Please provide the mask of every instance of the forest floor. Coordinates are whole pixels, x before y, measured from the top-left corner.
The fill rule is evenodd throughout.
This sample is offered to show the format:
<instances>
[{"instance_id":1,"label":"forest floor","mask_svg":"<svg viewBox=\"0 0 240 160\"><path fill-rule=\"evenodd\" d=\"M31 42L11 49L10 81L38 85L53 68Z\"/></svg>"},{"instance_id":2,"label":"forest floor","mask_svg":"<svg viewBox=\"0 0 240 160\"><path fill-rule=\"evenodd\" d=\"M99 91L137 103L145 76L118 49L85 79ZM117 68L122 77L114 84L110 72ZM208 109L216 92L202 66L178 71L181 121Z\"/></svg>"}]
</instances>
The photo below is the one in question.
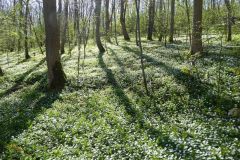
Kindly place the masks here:
<instances>
[{"instance_id":1,"label":"forest floor","mask_svg":"<svg viewBox=\"0 0 240 160\"><path fill-rule=\"evenodd\" d=\"M46 92L46 63L43 55L37 54L27 61L19 61L15 53L9 53L7 62L6 54L0 55L0 65L5 72L5 76L0 77L0 154L0 159L75 159L79 158L86 159L240 159L240 120L227 117L228 110L240 105L240 60L239 50L228 48L221 49L218 45L206 46L207 55L198 57L194 66L190 65L190 57L188 52L189 48L182 43L165 46L157 41L149 42L143 40L145 67L151 97L146 96L142 83L139 51L134 42L125 42L120 39L120 45L107 44L107 53L99 54L97 49L92 45L88 45L84 68L80 70L80 77L77 81L77 50L74 49L71 56L66 54L62 57L64 69L68 79L67 87L60 93Z\"/></svg>"}]
</instances>

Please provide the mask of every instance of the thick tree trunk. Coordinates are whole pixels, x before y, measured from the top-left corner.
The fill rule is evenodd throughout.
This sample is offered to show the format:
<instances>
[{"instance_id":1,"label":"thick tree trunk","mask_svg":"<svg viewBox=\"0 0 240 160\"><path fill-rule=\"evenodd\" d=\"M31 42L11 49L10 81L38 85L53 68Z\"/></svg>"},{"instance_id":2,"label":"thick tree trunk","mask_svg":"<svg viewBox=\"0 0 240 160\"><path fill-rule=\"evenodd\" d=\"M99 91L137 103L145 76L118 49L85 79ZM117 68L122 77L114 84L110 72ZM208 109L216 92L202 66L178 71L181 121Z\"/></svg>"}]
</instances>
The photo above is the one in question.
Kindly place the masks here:
<instances>
[{"instance_id":1,"label":"thick tree trunk","mask_svg":"<svg viewBox=\"0 0 240 160\"><path fill-rule=\"evenodd\" d=\"M228 12L227 23L227 32L228 30L227 37L227 41L231 41L232 39L232 8L229 0L225 0L225 4L227 8Z\"/></svg>"},{"instance_id":2,"label":"thick tree trunk","mask_svg":"<svg viewBox=\"0 0 240 160\"><path fill-rule=\"evenodd\" d=\"M149 11L148 26L148 34L147 39L152 41L153 40L152 36L153 36L154 23L155 17L155 0L150 0L149 6L149 10L148 13Z\"/></svg>"},{"instance_id":3,"label":"thick tree trunk","mask_svg":"<svg viewBox=\"0 0 240 160\"><path fill-rule=\"evenodd\" d=\"M66 79L62 66L60 58L59 49L60 38L59 35L59 28L57 20L56 7L56 0L43 0L43 8L45 25L46 43L46 56L48 71L48 86L50 90L59 90L63 89L66 81Z\"/></svg>"},{"instance_id":4,"label":"thick tree trunk","mask_svg":"<svg viewBox=\"0 0 240 160\"><path fill-rule=\"evenodd\" d=\"M105 25L106 39L109 43L110 41L110 22L111 24L109 13L109 0L105 0Z\"/></svg>"},{"instance_id":5,"label":"thick tree trunk","mask_svg":"<svg viewBox=\"0 0 240 160\"><path fill-rule=\"evenodd\" d=\"M24 29L24 41L25 55L25 59L29 59L30 58L28 46L28 23L29 9L29 5L28 7L29 3L29 0L26 1L25 12L25 18L24 22L25 20Z\"/></svg>"},{"instance_id":6,"label":"thick tree trunk","mask_svg":"<svg viewBox=\"0 0 240 160\"><path fill-rule=\"evenodd\" d=\"M61 48L61 54L64 54L65 51L64 46L65 48L66 38L67 34L66 36L68 25L68 13L69 1L67 0L65 0L64 7L64 18L63 23L64 23L62 36L61 37L61 46L60 44Z\"/></svg>"},{"instance_id":7,"label":"thick tree trunk","mask_svg":"<svg viewBox=\"0 0 240 160\"><path fill-rule=\"evenodd\" d=\"M191 54L194 54L200 52L201 54L203 49L202 44L202 14L203 4L203 0L194 0L194 6L193 23L192 40L191 50Z\"/></svg>"},{"instance_id":8,"label":"thick tree trunk","mask_svg":"<svg viewBox=\"0 0 240 160\"><path fill-rule=\"evenodd\" d=\"M174 25L175 21L175 0L171 0L171 10L170 25L170 29L169 42L172 43L173 43L174 31L174 27L175 23Z\"/></svg>"},{"instance_id":9,"label":"thick tree trunk","mask_svg":"<svg viewBox=\"0 0 240 160\"><path fill-rule=\"evenodd\" d=\"M126 16L126 12L127 0L121 0L120 3L120 21L122 29L123 37L124 35L124 40L129 41L130 41L130 38L127 31L126 26L126 22L125 18Z\"/></svg>"},{"instance_id":10,"label":"thick tree trunk","mask_svg":"<svg viewBox=\"0 0 240 160\"><path fill-rule=\"evenodd\" d=\"M95 37L96 35L95 39L96 37L96 43L98 47L100 53L105 52L105 49L102 44L101 39L100 30L101 20L101 16L100 18L101 14L101 4L102 0L95 0L95 15L96 21L95 19L96 25L96 30Z\"/></svg>"},{"instance_id":11,"label":"thick tree trunk","mask_svg":"<svg viewBox=\"0 0 240 160\"><path fill-rule=\"evenodd\" d=\"M57 18L58 28L59 32L58 32L60 40L59 44L57 45L59 45L59 49L60 49L61 41L61 33L62 19L62 0L58 0L58 11Z\"/></svg>"}]
</instances>

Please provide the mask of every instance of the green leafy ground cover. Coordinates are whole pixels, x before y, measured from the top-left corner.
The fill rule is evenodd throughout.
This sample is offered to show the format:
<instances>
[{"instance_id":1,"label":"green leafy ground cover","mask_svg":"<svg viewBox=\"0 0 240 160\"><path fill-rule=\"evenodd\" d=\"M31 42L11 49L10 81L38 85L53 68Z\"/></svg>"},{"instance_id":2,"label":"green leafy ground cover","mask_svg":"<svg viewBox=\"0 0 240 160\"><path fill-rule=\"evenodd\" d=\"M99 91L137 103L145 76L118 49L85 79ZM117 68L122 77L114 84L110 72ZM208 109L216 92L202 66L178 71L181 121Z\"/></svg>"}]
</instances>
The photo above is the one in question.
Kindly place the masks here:
<instances>
[{"instance_id":1,"label":"green leafy ground cover","mask_svg":"<svg viewBox=\"0 0 240 160\"><path fill-rule=\"evenodd\" d=\"M158 42L143 42L146 71L149 86L152 95L150 98L144 95L140 66L139 53L133 42L120 41L120 47L113 44L107 44L108 49L106 53L99 55L97 50L93 45L88 47L84 70L81 68L80 79L76 81L77 71L77 50L72 51L72 56L66 55L62 57L65 71L68 78L68 83L65 89L60 93L54 93L46 92L46 63L43 55L32 56L32 60L19 62L15 53L9 53L9 64L6 60L6 54L0 55L0 63L6 75L0 78L0 150L2 159L240 159L240 123L239 119L231 118L227 116L228 109L240 106L240 85L239 50L233 49L223 49L220 55L220 48L212 46L206 47L207 55L203 57L198 57L195 67L190 65L191 58L188 53L188 48L182 44L164 46Z\"/></svg>"}]
</instances>

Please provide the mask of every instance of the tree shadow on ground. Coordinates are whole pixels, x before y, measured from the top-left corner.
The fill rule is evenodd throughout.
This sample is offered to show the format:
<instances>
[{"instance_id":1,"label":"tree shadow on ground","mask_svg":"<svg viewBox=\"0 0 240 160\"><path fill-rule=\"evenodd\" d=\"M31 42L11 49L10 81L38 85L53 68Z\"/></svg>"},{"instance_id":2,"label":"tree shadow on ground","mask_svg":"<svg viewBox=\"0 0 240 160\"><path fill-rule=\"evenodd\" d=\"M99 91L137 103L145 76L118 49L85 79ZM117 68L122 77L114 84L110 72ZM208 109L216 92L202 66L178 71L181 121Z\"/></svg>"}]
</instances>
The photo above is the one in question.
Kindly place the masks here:
<instances>
[{"instance_id":1,"label":"tree shadow on ground","mask_svg":"<svg viewBox=\"0 0 240 160\"><path fill-rule=\"evenodd\" d=\"M16 78L15 83L13 86L2 93L0 93L0 98L6 97L7 96L14 92L15 92L23 88L24 87L23 82L27 76L37 69L39 67L44 63L46 59L45 58L43 59L37 64L27 71L19 76L19 77Z\"/></svg>"},{"instance_id":2,"label":"tree shadow on ground","mask_svg":"<svg viewBox=\"0 0 240 160\"><path fill-rule=\"evenodd\" d=\"M205 99L204 104L207 107L213 107L217 105L219 99L225 104L232 106L237 103L234 100L223 97L221 97L211 94L210 96L208 91L213 89L213 87L211 84L203 82L198 78L192 75L183 72L179 69L172 67L167 64L157 60L154 58L145 54L144 53L143 57L150 65L161 68L162 69L167 73L174 76L174 77L177 81L179 83L185 86L186 87L190 97L190 99L196 99L203 98ZM133 49L127 46L121 46L125 51L133 53L138 56L140 56L139 52L137 49Z\"/></svg>"},{"instance_id":3,"label":"tree shadow on ground","mask_svg":"<svg viewBox=\"0 0 240 160\"><path fill-rule=\"evenodd\" d=\"M157 129L150 125L146 122L144 120L143 114L139 110L134 107L132 103L119 84L115 78L115 77L111 69L108 68L104 61L102 52L101 54L100 52L98 58L100 67L101 67L106 74L108 82L112 87L114 93L117 97L120 104L121 105L123 105L126 112L126 114L130 116L129 123L132 123L138 126L142 130L146 131L149 135L151 138L155 139L158 145L158 146L165 147L169 149L174 149L180 157L183 155L183 152L190 154L189 152L183 149L177 148L177 144L171 139L169 135L164 134L160 129Z\"/></svg>"},{"instance_id":4,"label":"tree shadow on ground","mask_svg":"<svg viewBox=\"0 0 240 160\"><path fill-rule=\"evenodd\" d=\"M7 148L8 145L12 138L13 137L15 137L20 134L26 129L30 126L35 117L41 113L45 108L50 108L55 101L59 98L59 92L47 92L46 89L47 88L45 84L47 80L45 76L44 78L40 79L37 84L26 89L26 90L22 92L17 95L20 99L20 102L18 102L14 101L10 103L6 101L7 102L2 102L5 103L6 108L2 108L2 110L0 116L2 113L2 118L0 124L1 131L0 132L0 153L4 152Z\"/></svg>"},{"instance_id":5,"label":"tree shadow on ground","mask_svg":"<svg viewBox=\"0 0 240 160\"><path fill-rule=\"evenodd\" d=\"M154 58L145 54L143 54L143 58L146 59L147 62L156 67L160 67L161 68L167 73L173 75L180 84L182 84L187 87L188 91L192 97L196 98L196 96L204 94L204 92L207 86L204 85L200 80L193 76L182 72L180 69L177 69L166 64L157 60ZM121 46L125 51L133 53L138 56L140 56L140 54L138 50L137 49L133 49L127 46Z\"/></svg>"},{"instance_id":6,"label":"tree shadow on ground","mask_svg":"<svg viewBox=\"0 0 240 160\"><path fill-rule=\"evenodd\" d=\"M116 61L118 65L121 69L121 72L124 73L126 72L124 63L123 63L117 55L115 51L113 49L109 48L108 49L110 50L111 54L112 55L114 60Z\"/></svg>"}]
</instances>

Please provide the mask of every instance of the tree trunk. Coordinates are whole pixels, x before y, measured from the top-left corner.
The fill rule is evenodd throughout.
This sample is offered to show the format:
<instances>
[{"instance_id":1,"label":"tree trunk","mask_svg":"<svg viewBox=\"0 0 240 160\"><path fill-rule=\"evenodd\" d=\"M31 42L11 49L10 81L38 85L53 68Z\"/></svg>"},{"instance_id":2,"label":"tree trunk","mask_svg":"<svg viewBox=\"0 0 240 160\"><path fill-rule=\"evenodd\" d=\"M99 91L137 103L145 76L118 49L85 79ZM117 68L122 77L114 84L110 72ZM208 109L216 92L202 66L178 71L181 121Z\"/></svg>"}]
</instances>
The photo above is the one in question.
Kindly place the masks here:
<instances>
[{"instance_id":1,"label":"tree trunk","mask_svg":"<svg viewBox=\"0 0 240 160\"><path fill-rule=\"evenodd\" d=\"M164 16L163 12L164 14L163 10L164 6L163 7L164 3L164 0L160 0L159 5L159 15L160 19L159 17L160 22L159 27L159 41L161 42L163 38L164 34L164 30L163 32L164 28Z\"/></svg>"},{"instance_id":2,"label":"tree trunk","mask_svg":"<svg viewBox=\"0 0 240 160\"><path fill-rule=\"evenodd\" d=\"M216 8L216 0L211 0L211 4L213 10L214 9Z\"/></svg>"},{"instance_id":3,"label":"tree trunk","mask_svg":"<svg viewBox=\"0 0 240 160\"><path fill-rule=\"evenodd\" d=\"M172 43L173 43L174 31L174 27L175 23L174 25L175 21L174 23L175 19L175 0L171 0L171 10L170 25L170 31L169 42Z\"/></svg>"},{"instance_id":4,"label":"tree trunk","mask_svg":"<svg viewBox=\"0 0 240 160\"><path fill-rule=\"evenodd\" d=\"M227 41L232 41L232 8L229 0L225 0L225 4L227 8L228 12L227 23L227 32L228 30L227 37Z\"/></svg>"},{"instance_id":5,"label":"tree trunk","mask_svg":"<svg viewBox=\"0 0 240 160\"><path fill-rule=\"evenodd\" d=\"M61 37L61 46L60 44L61 48L61 54L64 54L65 50L64 48L65 46L66 40L66 36L68 24L68 11L69 1L67 0L65 0L64 7L64 18L63 23L64 23L62 36Z\"/></svg>"},{"instance_id":6,"label":"tree trunk","mask_svg":"<svg viewBox=\"0 0 240 160\"><path fill-rule=\"evenodd\" d=\"M135 0L136 6L137 17L136 21L137 25L136 27L137 33L138 45L140 50L141 66L142 74L143 78L143 82L146 92L146 93L149 97L149 93L147 85L147 81L144 67L143 51L141 40L141 36L140 23L140 13L139 15L140 9L140 0Z\"/></svg>"},{"instance_id":7,"label":"tree trunk","mask_svg":"<svg viewBox=\"0 0 240 160\"><path fill-rule=\"evenodd\" d=\"M3 76L4 74L2 69L1 68L0 66L0 76Z\"/></svg>"},{"instance_id":8,"label":"tree trunk","mask_svg":"<svg viewBox=\"0 0 240 160\"><path fill-rule=\"evenodd\" d=\"M60 49L61 41L61 32L62 18L62 0L58 0L58 13L57 18L58 28L59 32L58 32L60 40L59 44L57 45L59 45L59 49Z\"/></svg>"},{"instance_id":9,"label":"tree trunk","mask_svg":"<svg viewBox=\"0 0 240 160\"><path fill-rule=\"evenodd\" d=\"M24 41L25 55L25 59L29 59L30 58L28 46L28 23L29 9L29 5L28 7L29 3L29 0L26 1L25 12L25 17L24 22L25 20L24 29Z\"/></svg>"},{"instance_id":10,"label":"tree trunk","mask_svg":"<svg viewBox=\"0 0 240 160\"><path fill-rule=\"evenodd\" d=\"M77 27L79 23L79 19L78 10L79 10L78 1L76 0L74 0L73 4L74 2L74 23L73 21L74 24L73 25L74 35L76 38L74 42L75 47L76 46L78 41L77 34L78 36L78 31Z\"/></svg>"},{"instance_id":11,"label":"tree trunk","mask_svg":"<svg viewBox=\"0 0 240 160\"><path fill-rule=\"evenodd\" d=\"M191 28L190 15L189 8L189 4L188 0L185 0L186 13L187 17L188 25L188 33L190 45L191 45L192 37L191 32Z\"/></svg>"},{"instance_id":12,"label":"tree trunk","mask_svg":"<svg viewBox=\"0 0 240 160\"><path fill-rule=\"evenodd\" d=\"M116 0L113 0L113 4L114 2L113 7L114 21L114 26L115 40L116 44L118 45L117 32L117 25L116 12Z\"/></svg>"},{"instance_id":13,"label":"tree trunk","mask_svg":"<svg viewBox=\"0 0 240 160\"><path fill-rule=\"evenodd\" d=\"M95 8L96 6L95 11L95 15L96 21L95 19L96 25L95 23L96 27L96 31L95 36L97 45L100 53L105 52L105 49L102 44L101 39L100 30L101 20L101 16L100 18L101 14L101 4L102 0L95 0Z\"/></svg>"},{"instance_id":14,"label":"tree trunk","mask_svg":"<svg viewBox=\"0 0 240 160\"><path fill-rule=\"evenodd\" d=\"M194 0L194 5L193 22L193 26L192 37L191 54L194 54L200 52L201 54L203 49L202 44L202 14L203 4L203 0Z\"/></svg>"},{"instance_id":15,"label":"tree trunk","mask_svg":"<svg viewBox=\"0 0 240 160\"><path fill-rule=\"evenodd\" d=\"M111 24L109 13L109 0L105 0L105 17L106 15L105 20L105 25L106 39L109 43L110 41L110 22Z\"/></svg>"},{"instance_id":16,"label":"tree trunk","mask_svg":"<svg viewBox=\"0 0 240 160\"><path fill-rule=\"evenodd\" d=\"M124 40L129 41L130 41L130 38L127 31L126 26L126 21L125 23L126 19L125 21L126 12L127 0L121 0L120 3L120 21L122 29L123 37L124 35Z\"/></svg>"},{"instance_id":17,"label":"tree trunk","mask_svg":"<svg viewBox=\"0 0 240 160\"><path fill-rule=\"evenodd\" d=\"M154 23L155 17L155 0L150 0L149 6L149 10L148 13L149 11L148 29L148 34L147 39L151 41L153 40L152 36L153 36Z\"/></svg>"},{"instance_id":18,"label":"tree trunk","mask_svg":"<svg viewBox=\"0 0 240 160\"><path fill-rule=\"evenodd\" d=\"M57 20L56 7L56 0L43 0L43 8L45 25L46 43L46 56L48 71L48 86L50 90L59 90L63 89L66 81L66 79L62 66L60 58L59 49L60 38L59 35L59 28Z\"/></svg>"},{"instance_id":19,"label":"tree trunk","mask_svg":"<svg viewBox=\"0 0 240 160\"><path fill-rule=\"evenodd\" d=\"M19 0L18 4L19 2L19 15L18 26L19 24L18 29L18 33L19 35L17 47L18 57L19 55L19 54L22 48L22 42L21 44L22 38L22 31L21 33L23 26L22 22L23 14L23 0Z\"/></svg>"}]
</instances>

